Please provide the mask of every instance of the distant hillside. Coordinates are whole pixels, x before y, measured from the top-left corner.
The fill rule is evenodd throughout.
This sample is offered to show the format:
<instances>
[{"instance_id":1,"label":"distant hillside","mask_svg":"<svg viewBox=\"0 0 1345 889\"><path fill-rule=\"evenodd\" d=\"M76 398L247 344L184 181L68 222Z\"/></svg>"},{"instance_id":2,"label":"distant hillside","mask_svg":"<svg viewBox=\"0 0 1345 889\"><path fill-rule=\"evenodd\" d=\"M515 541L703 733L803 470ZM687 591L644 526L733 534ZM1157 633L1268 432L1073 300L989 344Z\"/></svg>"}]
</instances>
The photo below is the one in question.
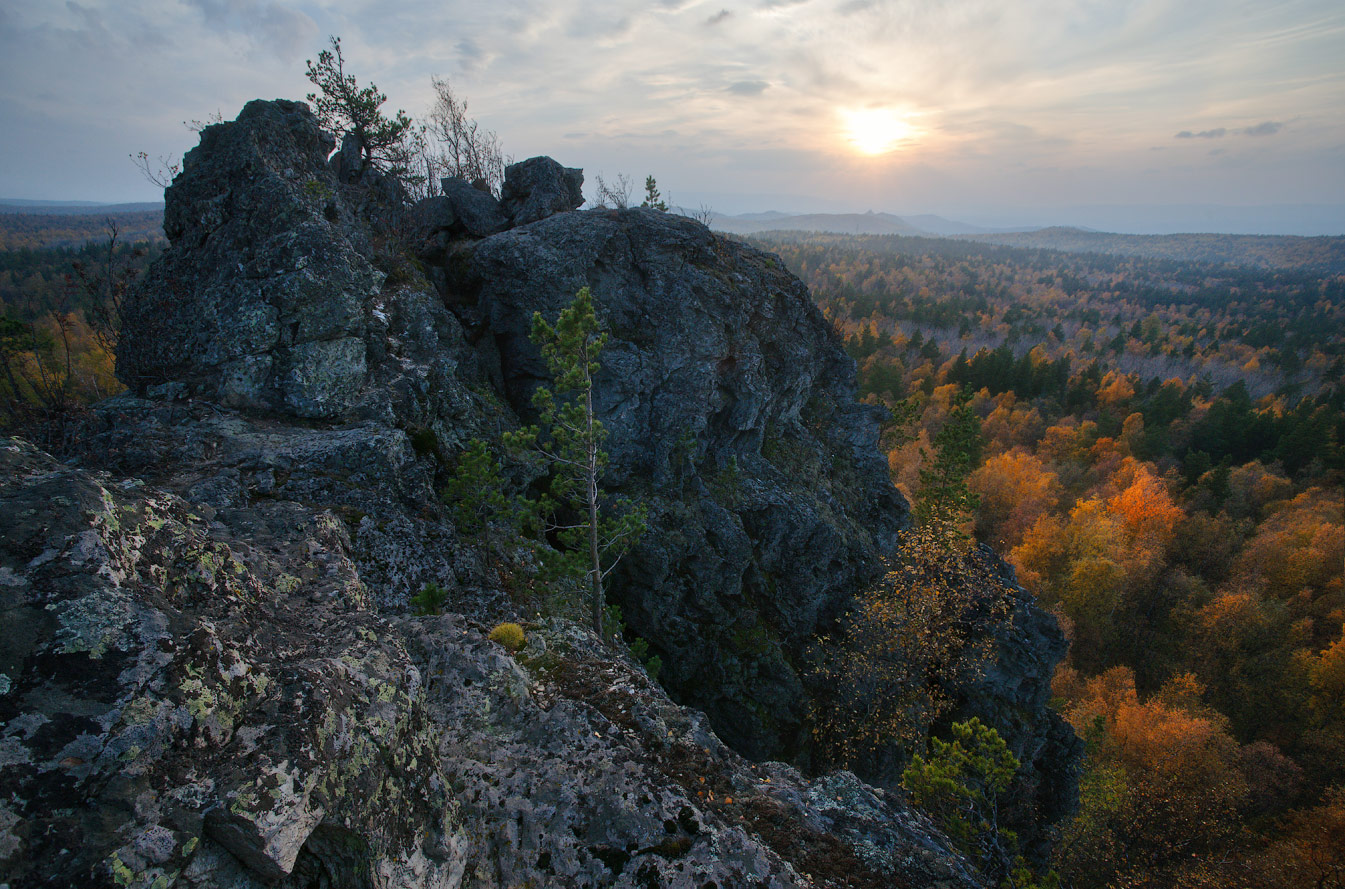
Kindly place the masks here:
<instances>
[{"instance_id":1,"label":"distant hillside","mask_svg":"<svg viewBox=\"0 0 1345 889\"><path fill-rule=\"evenodd\" d=\"M119 241L126 243L141 241L164 241L162 204L128 204L79 207L79 213L39 207L26 208L20 213L0 204L0 250L35 249L58 247L74 247L107 238L109 231L109 222L116 223Z\"/></svg>"},{"instance_id":2,"label":"distant hillside","mask_svg":"<svg viewBox=\"0 0 1345 889\"><path fill-rule=\"evenodd\" d=\"M867 212L869 213L788 215L776 213L749 214L742 216L715 215L710 224L712 229L733 234L753 234L769 231L798 231L845 234L900 235L925 235L930 233L912 225L900 217L891 214Z\"/></svg>"},{"instance_id":3,"label":"distant hillside","mask_svg":"<svg viewBox=\"0 0 1345 889\"><path fill-rule=\"evenodd\" d=\"M1088 231L1076 228L1054 227L1027 232L956 235L957 239L1005 246L1079 252L1139 256L1148 258L1221 263L1267 268L1302 268L1334 273L1345 273L1345 236L1310 237L1267 235L1239 235L1204 233L1156 235L1130 235Z\"/></svg>"},{"instance_id":4,"label":"distant hillside","mask_svg":"<svg viewBox=\"0 0 1345 889\"><path fill-rule=\"evenodd\" d=\"M18 213L23 214L62 215L120 214L155 211L162 213L163 202L104 203L77 201L45 201L14 199L0 199L0 214Z\"/></svg>"},{"instance_id":5,"label":"distant hillside","mask_svg":"<svg viewBox=\"0 0 1345 889\"><path fill-rule=\"evenodd\" d=\"M924 232L941 236L988 233L1006 230L1002 228L991 228L973 225L931 214L923 214L912 216L902 217L905 222Z\"/></svg>"}]
</instances>

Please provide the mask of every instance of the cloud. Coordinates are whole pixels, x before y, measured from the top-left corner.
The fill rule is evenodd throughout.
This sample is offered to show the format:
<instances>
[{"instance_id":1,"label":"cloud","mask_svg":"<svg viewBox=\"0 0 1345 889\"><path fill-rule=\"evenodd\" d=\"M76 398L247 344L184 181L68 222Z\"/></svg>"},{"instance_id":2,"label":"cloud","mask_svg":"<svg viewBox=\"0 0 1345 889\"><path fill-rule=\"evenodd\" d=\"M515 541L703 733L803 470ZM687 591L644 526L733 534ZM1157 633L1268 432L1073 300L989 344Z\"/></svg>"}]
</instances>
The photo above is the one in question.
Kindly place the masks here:
<instances>
[{"instance_id":1,"label":"cloud","mask_svg":"<svg viewBox=\"0 0 1345 889\"><path fill-rule=\"evenodd\" d=\"M1285 126L1284 122L1269 121L1265 121L1257 125L1240 130L1243 134L1251 136L1264 136L1278 134Z\"/></svg>"},{"instance_id":2,"label":"cloud","mask_svg":"<svg viewBox=\"0 0 1345 889\"><path fill-rule=\"evenodd\" d=\"M726 88L728 92L743 96L758 96L768 88L770 84L764 81L756 80L749 80L747 81L740 81L733 83Z\"/></svg>"},{"instance_id":3,"label":"cloud","mask_svg":"<svg viewBox=\"0 0 1345 889\"><path fill-rule=\"evenodd\" d=\"M1265 121L1252 127L1229 129L1224 127L1196 132L1184 130L1176 134L1174 138L1183 139L1213 139L1222 138L1227 135L1266 136L1277 134L1287 125L1283 122L1271 121Z\"/></svg>"},{"instance_id":4,"label":"cloud","mask_svg":"<svg viewBox=\"0 0 1345 889\"><path fill-rule=\"evenodd\" d=\"M306 14L281 3L264 0L188 0L186 4L199 10L209 25L241 34L258 44L265 46L283 59L295 59L318 33L317 24Z\"/></svg>"},{"instance_id":5,"label":"cloud","mask_svg":"<svg viewBox=\"0 0 1345 889\"><path fill-rule=\"evenodd\" d=\"M480 70L487 59L487 54L477 41L470 37L459 40L455 45L460 70L467 74L473 74Z\"/></svg>"},{"instance_id":6,"label":"cloud","mask_svg":"<svg viewBox=\"0 0 1345 889\"><path fill-rule=\"evenodd\" d=\"M722 9L705 20L704 24L707 26L714 26L719 24L730 18L733 14L727 9Z\"/></svg>"}]
</instances>

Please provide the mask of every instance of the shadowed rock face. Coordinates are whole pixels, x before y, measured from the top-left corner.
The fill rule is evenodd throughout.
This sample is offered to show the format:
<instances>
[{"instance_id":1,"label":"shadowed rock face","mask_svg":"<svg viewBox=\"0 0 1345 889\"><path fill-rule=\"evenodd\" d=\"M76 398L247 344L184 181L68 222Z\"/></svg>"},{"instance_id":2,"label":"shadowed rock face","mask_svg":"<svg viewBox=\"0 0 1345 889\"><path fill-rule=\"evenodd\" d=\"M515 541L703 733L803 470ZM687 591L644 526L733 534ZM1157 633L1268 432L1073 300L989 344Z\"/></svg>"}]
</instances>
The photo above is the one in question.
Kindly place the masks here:
<instances>
[{"instance_id":1,"label":"shadowed rock face","mask_svg":"<svg viewBox=\"0 0 1345 889\"><path fill-rule=\"evenodd\" d=\"M801 675L807 644L874 575L909 520L877 451L874 410L854 402L854 368L801 285L770 256L715 236L693 221L648 210L564 212L574 196L538 199L553 214L497 233L471 232L442 201L399 219L367 220L371 190L337 183L326 161L333 144L301 103L250 102L237 121L207 128L166 198L170 247L129 302L117 371L134 391L95 408L76 464L61 464L17 441L0 446L0 589L7 628L0 643L0 882L152 886L158 878L194 887L471 886L975 886L979 879L905 800L842 773L806 780L787 766L747 760L797 753L805 704ZM528 626L529 646L515 659L484 639L493 620L526 618L479 541L460 535L434 489L463 445L528 420L528 395L545 375L526 331L533 310L553 318L581 286L592 286L610 337L597 387L612 459L605 487L649 503L652 529L623 563L613 591L630 625L662 656L669 697L624 656L563 621ZM1063 650L1055 624L1023 594L1011 621L984 627L1001 643L999 663L958 699L997 726L1035 767L1023 785L1024 824L1067 806L1072 737L1044 706L1051 669ZM407 599L430 580L449 590L444 616L408 618ZM424 235L417 267L373 244ZM576 178L558 165L532 163L552 185ZM516 174L509 201L529 206L528 178Z\"/></svg>"},{"instance_id":2,"label":"shadowed rock face","mask_svg":"<svg viewBox=\"0 0 1345 889\"><path fill-rule=\"evenodd\" d=\"M230 406L279 410L301 417L337 417L353 405L367 373L365 305L378 292L382 277L367 260L368 248L325 161L335 144L302 103L253 101L234 122L205 128L200 145L184 157L183 171L165 193L165 232L173 245L126 308L118 375L136 388L173 381L186 384L193 392Z\"/></svg>"},{"instance_id":3,"label":"shadowed rock face","mask_svg":"<svg viewBox=\"0 0 1345 889\"><path fill-rule=\"evenodd\" d=\"M544 363L527 336L533 311L552 320L582 286L591 287L608 340L595 383L598 413L610 435L606 488L643 500L651 506L650 531L626 564L613 593L633 630L651 641L666 665L662 678L678 697L706 710L723 737L751 756L782 756L796 750L804 713L799 671L807 645L859 587L874 577L880 553L891 551L909 513L877 449L877 409L855 404L854 366L800 283L772 257L715 235L691 219L645 209L563 214L477 242L458 255L456 299L470 304L479 320L468 334L490 341L511 406L527 418L531 392L546 376Z\"/></svg>"}]
</instances>

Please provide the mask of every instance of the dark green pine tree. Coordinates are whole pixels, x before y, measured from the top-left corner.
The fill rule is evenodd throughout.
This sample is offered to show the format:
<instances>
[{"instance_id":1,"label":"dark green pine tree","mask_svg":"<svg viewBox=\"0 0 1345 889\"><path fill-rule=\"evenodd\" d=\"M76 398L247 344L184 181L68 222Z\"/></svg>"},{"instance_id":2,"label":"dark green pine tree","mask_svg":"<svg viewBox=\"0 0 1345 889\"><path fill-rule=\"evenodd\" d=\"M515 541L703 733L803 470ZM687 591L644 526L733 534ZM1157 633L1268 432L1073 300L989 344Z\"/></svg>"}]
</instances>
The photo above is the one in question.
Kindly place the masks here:
<instances>
[{"instance_id":1,"label":"dark green pine tree","mask_svg":"<svg viewBox=\"0 0 1345 889\"><path fill-rule=\"evenodd\" d=\"M364 165L374 163L388 168L397 166L397 149L412 126L412 120L400 109L390 119L379 110L388 97L372 83L361 89L355 77L345 73L340 38L333 36L330 40L331 49L320 51L316 65L312 60L306 61L308 79L318 88L318 92L307 94L307 100L314 105L320 124L340 137L347 133L354 133L362 148Z\"/></svg>"},{"instance_id":2,"label":"dark green pine tree","mask_svg":"<svg viewBox=\"0 0 1345 889\"><path fill-rule=\"evenodd\" d=\"M972 393L964 388L954 397L951 409L943 426L931 442L935 452L931 455L921 451L925 464L919 473L920 489L916 497L915 516L918 524L935 532L938 538L953 543L966 540L967 536L961 528L979 504L979 496L971 491L967 483L968 476L980 465L984 445L980 420L971 406Z\"/></svg>"},{"instance_id":3,"label":"dark green pine tree","mask_svg":"<svg viewBox=\"0 0 1345 889\"><path fill-rule=\"evenodd\" d=\"M589 588L592 626L597 634L604 635L605 581L622 556L645 531L647 509L624 499L609 504L598 486L609 457L602 446L607 433L595 414L593 401L594 377L600 368L598 359L608 337L599 330L591 291L585 286L552 326L538 313L533 314L531 340L538 345L553 377L553 386L537 389L532 400L539 413L539 424L505 435L506 444L513 448L536 450L551 468L550 495L573 520L551 526L567 549L567 561L574 572L586 578Z\"/></svg>"}]
</instances>

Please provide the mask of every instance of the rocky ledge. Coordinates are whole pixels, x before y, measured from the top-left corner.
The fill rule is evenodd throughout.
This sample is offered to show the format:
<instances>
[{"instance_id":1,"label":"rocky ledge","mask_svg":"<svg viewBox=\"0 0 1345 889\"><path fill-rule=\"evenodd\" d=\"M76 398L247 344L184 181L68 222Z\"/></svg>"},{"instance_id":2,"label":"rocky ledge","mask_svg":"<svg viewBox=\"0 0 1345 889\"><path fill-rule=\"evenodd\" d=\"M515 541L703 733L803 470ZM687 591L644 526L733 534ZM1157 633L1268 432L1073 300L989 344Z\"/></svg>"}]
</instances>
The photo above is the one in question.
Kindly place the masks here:
<instances>
[{"instance_id":1,"label":"rocky ledge","mask_svg":"<svg viewBox=\"0 0 1345 889\"><path fill-rule=\"evenodd\" d=\"M892 796L841 772L811 782L784 764L750 762L721 743L701 713L678 706L634 664L563 620L528 627L526 646L515 655L486 638L486 626L458 614L419 618L378 614L353 558L347 522L278 501L216 511L147 485L65 466L19 440L0 445L0 591L6 616L0 696L0 870L9 886L386 887L627 886L632 887L978 885L935 828Z\"/></svg>"},{"instance_id":2,"label":"rocky ledge","mask_svg":"<svg viewBox=\"0 0 1345 889\"><path fill-rule=\"evenodd\" d=\"M169 248L128 303L117 371L131 391L95 407L78 449L62 462L14 440L0 448L0 590L6 622L0 657L0 884L37 885L232 886L976 886L980 878L897 792L867 785L846 772L808 778L773 759L806 760L806 650L899 545L909 514L876 449L877 417L855 400L854 369L802 286L771 256L718 237L693 221L649 210L577 211L582 173L542 157L509 168L502 202L460 180L406 212L383 180L350 167L302 103L253 101L233 122L207 127L166 196ZM589 285L610 338L597 386L612 459L604 487L648 504L652 529L623 564L612 594L631 626L665 662L660 687L626 656L561 617L539 617L529 572L458 527L437 494L470 438L492 439L530 419L529 393L544 377L525 325L534 310L550 315ZM1011 819L1029 845L1070 805L1078 742L1046 705L1050 674L1064 647L1055 623L1020 590L1008 615L982 624L998 654L982 678L952 692L960 710L997 726L1026 765ZM509 618L525 624L528 645L513 655L485 637L490 625ZM407 600L431 581L446 590L441 616L410 617Z\"/></svg>"}]
</instances>

